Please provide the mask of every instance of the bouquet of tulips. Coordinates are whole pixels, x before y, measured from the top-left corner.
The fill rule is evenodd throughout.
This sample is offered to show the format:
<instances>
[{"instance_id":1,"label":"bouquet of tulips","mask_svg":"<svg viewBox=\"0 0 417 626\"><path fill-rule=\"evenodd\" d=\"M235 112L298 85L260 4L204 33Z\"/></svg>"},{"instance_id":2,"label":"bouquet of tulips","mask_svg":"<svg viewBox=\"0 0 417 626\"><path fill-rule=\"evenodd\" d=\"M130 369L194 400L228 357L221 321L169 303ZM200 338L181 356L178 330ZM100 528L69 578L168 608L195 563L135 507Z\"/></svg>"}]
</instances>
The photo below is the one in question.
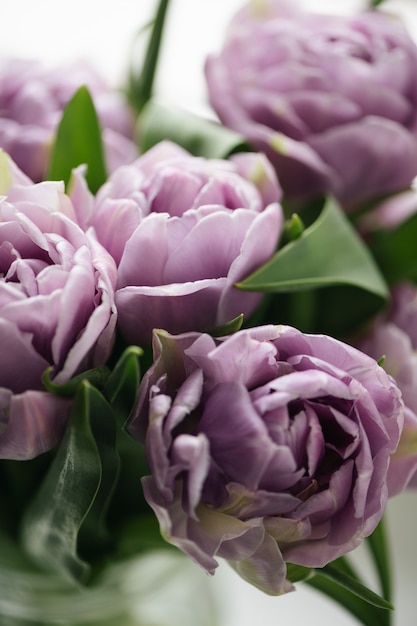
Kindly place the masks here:
<instances>
[{"instance_id":1,"label":"bouquet of tulips","mask_svg":"<svg viewBox=\"0 0 417 626\"><path fill-rule=\"evenodd\" d=\"M151 96L169 1L161 0L153 24L140 35L149 39L142 62L132 64L129 83L123 92L112 91L93 70L81 64L54 71L30 61L3 60L0 64L0 478L0 538L8 566L48 572L89 590L109 564L154 547L173 545L211 575L222 558L244 579L268 594L282 595L304 582L333 598L367 626L391 624L391 576L382 518L390 497L417 485L417 193L412 184L417 174L417 46L397 18L375 5L348 17L308 13L286 0L251 0L232 18L223 49L206 60L205 72L210 102L220 121L201 119L185 110L173 110ZM366 540L379 575L380 591L370 590L347 555Z\"/></svg>"}]
</instances>

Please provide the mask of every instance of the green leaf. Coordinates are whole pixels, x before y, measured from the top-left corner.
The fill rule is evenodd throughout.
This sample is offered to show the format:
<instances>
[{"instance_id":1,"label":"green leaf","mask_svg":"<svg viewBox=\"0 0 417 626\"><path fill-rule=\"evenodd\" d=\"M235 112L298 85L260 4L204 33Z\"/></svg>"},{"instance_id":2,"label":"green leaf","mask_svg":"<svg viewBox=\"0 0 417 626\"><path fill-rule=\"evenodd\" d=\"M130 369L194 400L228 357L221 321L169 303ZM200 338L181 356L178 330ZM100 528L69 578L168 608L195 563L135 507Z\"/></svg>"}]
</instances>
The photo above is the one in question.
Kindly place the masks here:
<instances>
[{"instance_id":1,"label":"green leaf","mask_svg":"<svg viewBox=\"0 0 417 626\"><path fill-rule=\"evenodd\" d=\"M143 355L143 350L136 346L129 346L123 353L114 368L108 380L104 389L104 394L109 401L117 417L117 421L119 425L124 425L128 419L137 395L140 379L140 374L139 357Z\"/></svg>"},{"instance_id":2,"label":"green leaf","mask_svg":"<svg viewBox=\"0 0 417 626\"><path fill-rule=\"evenodd\" d=\"M391 564L384 522L382 519L372 534L366 539L366 543L370 551L375 568L377 572L381 587L381 593L387 600L391 600L392 596Z\"/></svg>"},{"instance_id":3,"label":"green leaf","mask_svg":"<svg viewBox=\"0 0 417 626\"><path fill-rule=\"evenodd\" d=\"M329 564L319 570L315 570L318 575L326 577L340 585L359 598L372 605L378 608L388 610L393 610L394 608L392 604L362 584L356 579L352 577L338 567L331 564Z\"/></svg>"},{"instance_id":4,"label":"green leaf","mask_svg":"<svg viewBox=\"0 0 417 626\"><path fill-rule=\"evenodd\" d=\"M106 521L108 511L120 472L120 460L117 447L117 433L115 417L111 407L101 393L88 383L89 416L92 436L97 447L98 459L101 471L100 480L97 491L86 516L83 520L78 537L78 547L81 554L92 559L97 555L101 560L103 548L111 541Z\"/></svg>"},{"instance_id":5,"label":"green leaf","mask_svg":"<svg viewBox=\"0 0 417 626\"><path fill-rule=\"evenodd\" d=\"M390 612L376 607L352 593L343 586L331 579L316 573L314 577L307 579L305 583L324 594L333 601L346 609L350 614L354 616L365 626L390 626Z\"/></svg>"},{"instance_id":6,"label":"green leaf","mask_svg":"<svg viewBox=\"0 0 417 626\"><path fill-rule=\"evenodd\" d=\"M78 389L80 382L84 380L88 382L99 389L102 388L109 377L109 371L107 367L102 366L88 370L87 370L69 380L65 383L61 384L56 384L52 381L50 376L53 371L53 367L47 368L43 374L42 378L42 382L46 390L55 395L69 398L74 397Z\"/></svg>"},{"instance_id":7,"label":"green leaf","mask_svg":"<svg viewBox=\"0 0 417 626\"><path fill-rule=\"evenodd\" d=\"M82 381L79 386L66 432L41 486L25 513L22 526L22 545L38 565L78 582L86 582L90 572L90 565L78 554L78 542L81 534L85 545L90 540L92 545L102 539L104 516L118 472L118 459L115 447L116 434L113 415L107 402L99 392L86 381ZM88 532L94 524L94 533Z\"/></svg>"},{"instance_id":8,"label":"green leaf","mask_svg":"<svg viewBox=\"0 0 417 626\"><path fill-rule=\"evenodd\" d=\"M293 583L302 581L306 581L310 578L315 575L315 571L311 568L298 565L290 563L287 563L286 566L287 569L286 578Z\"/></svg>"},{"instance_id":9,"label":"green leaf","mask_svg":"<svg viewBox=\"0 0 417 626\"><path fill-rule=\"evenodd\" d=\"M314 569L287 564L288 570L287 576L292 582L302 581L325 594L334 601L342 606L366 626L390 626L390 613L387 609L392 609L391 605L363 585L362 581L346 556L337 559L330 564L320 569Z\"/></svg>"},{"instance_id":10,"label":"green leaf","mask_svg":"<svg viewBox=\"0 0 417 626\"><path fill-rule=\"evenodd\" d=\"M144 152L162 140L169 140L181 146L195 156L203 156L207 158L226 158L234 153L253 150L242 136L227 128L214 122L198 117L187 111L166 107L154 101L150 101L143 110L138 122L138 133L141 151Z\"/></svg>"},{"instance_id":11,"label":"green leaf","mask_svg":"<svg viewBox=\"0 0 417 626\"><path fill-rule=\"evenodd\" d=\"M328 199L318 218L303 233L299 238L280 249L271 260L243 281L235 286L241 289L257 291L276 292L315 288L336 285L348 285L357 287L383 298L387 298L387 287L383 278L366 246L359 237L340 208L333 199Z\"/></svg>"},{"instance_id":12,"label":"green leaf","mask_svg":"<svg viewBox=\"0 0 417 626\"><path fill-rule=\"evenodd\" d=\"M414 215L394 229L378 231L369 237L369 246L384 275L390 284L400 280L408 279L417 283L416 241L417 239L417 214Z\"/></svg>"},{"instance_id":13,"label":"green leaf","mask_svg":"<svg viewBox=\"0 0 417 626\"><path fill-rule=\"evenodd\" d=\"M91 192L95 193L101 185L105 182L107 177L101 129L98 117L90 94L86 86L81 86L67 104L65 108L57 130L47 174L47 180L63 180L68 185L72 170L83 163L87 165L86 179Z\"/></svg>"},{"instance_id":14,"label":"green leaf","mask_svg":"<svg viewBox=\"0 0 417 626\"><path fill-rule=\"evenodd\" d=\"M290 218L285 221L284 225L284 229L281 240L281 245L297 240L303 233L305 229L303 222L298 214L293 213Z\"/></svg>"},{"instance_id":15,"label":"green leaf","mask_svg":"<svg viewBox=\"0 0 417 626\"><path fill-rule=\"evenodd\" d=\"M234 333L238 331L242 326L244 318L243 314L240 315L228 322L212 330L210 333L213 337L221 337L229 335Z\"/></svg>"},{"instance_id":16,"label":"green leaf","mask_svg":"<svg viewBox=\"0 0 417 626\"><path fill-rule=\"evenodd\" d=\"M138 37L141 39L144 33L151 26L151 32L143 64L139 71L131 65L130 71L128 91L129 100L134 108L139 112L150 98L152 94L154 81L156 73L162 39L166 18L167 9L169 4L169 0L160 0L155 18L152 23L140 31Z\"/></svg>"},{"instance_id":17,"label":"green leaf","mask_svg":"<svg viewBox=\"0 0 417 626\"><path fill-rule=\"evenodd\" d=\"M362 582L357 572L354 568L350 561L349 561L347 556L343 556L331 562L332 566L336 567L343 572L351 577L356 579L357 581Z\"/></svg>"}]
</instances>

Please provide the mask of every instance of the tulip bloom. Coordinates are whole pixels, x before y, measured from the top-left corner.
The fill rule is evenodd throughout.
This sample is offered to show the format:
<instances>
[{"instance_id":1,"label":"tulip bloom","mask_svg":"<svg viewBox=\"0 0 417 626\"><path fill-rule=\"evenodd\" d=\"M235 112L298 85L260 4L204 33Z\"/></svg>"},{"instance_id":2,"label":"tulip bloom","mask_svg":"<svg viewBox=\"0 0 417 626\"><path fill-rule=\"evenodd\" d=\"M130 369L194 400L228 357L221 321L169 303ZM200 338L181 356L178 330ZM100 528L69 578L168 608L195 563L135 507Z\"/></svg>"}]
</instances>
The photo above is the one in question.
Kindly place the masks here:
<instances>
[{"instance_id":1,"label":"tulip bloom","mask_svg":"<svg viewBox=\"0 0 417 626\"><path fill-rule=\"evenodd\" d=\"M15 167L3 152L1 156L0 245L0 343L2 348L0 360L0 457L19 460L31 458L53 447L61 437L69 409L69 401L53 396L43 389L42 374L48 368L52 368L51 375L55 383L63 383L84 370L105 363L112 348L116 318L114 291L116 280L116 268L112 258L97 241L92 230L84 233L76 223L74 208L61 182L48 182L33 184Z\"/></svg>"},{"instance_id":2,"label":"tulip bloom","mask_svg":"<svg viewBox=\"0 0 417 626\"><path fill-rule=\"evenodd\" d=\"M392 289L390 306L386 313L376 320L373 326L360 341L359 346L363 351L375 358L383 360L383 367L395 380L402 393L405 406L405 423L399 447L393 459L393 466L397 467L396 471L391 472L391 490L398 493L407 485L417 486L417 335L417 288L410 283L403 282L396 285Z\"/></svg>"},{"instance_id":3,"label":"tulip bloom","mask_svg":"<svg viewBox=\"0 0 417 626\"><path fill-rule=\"evenodd\" d=\"M352 210L365 202L408 187L417 172L417 47L400 22L383 12L369 11L348 17L307 13L285 0L252 1L239 12L231 22L224 46L220 53L209 57L206 66L206 74L211 104L223 123L243 134L256 148L265 152L275 166L281 183L288 198L296 202L324 192L330 192L336 195L346 210Z\"/></svg>"},{"instance_id":4,"label":"tulip bloom","mask_svg":"<svg viewBox=\"0 0 417 626\"><path fill-rule=\"evenodd\" d=\"M239 291L234 285L269 260L276 250L283 223L282 209L278 203L281 191L272 168L263 155L241 154L228 161L197 158L171 143L163 142L142 156L133 164L117 170L98 193L92 220L98 239L113 256L118 266L118 283L116 295L120 329L129 342L150 346L153 328L163 328L174 333L190 330L210 330L227 322L241 314L250 315L262 299L262 294Z\"/></svg>"},{"instance_id":5,"label":"tulip bloom","mask_svg":"<svg viewBox=\"0 0 417 626\"><path fill-rule=\"evenodd\" d=\"M212 574L217 566L216 557L226 558L242 577L268 593L279 594L292 588L286 577L286 562L312 567L320 567L352 550L375 529L384 511L389 493L388 482L391 455L396 451L403 424L403 405L399 389L376 361L352 347L324 335L305 335L291 327L269 325L240 331L226 338L215 339L206 334L190 333L174 336L161 331L154 334L155 362L141 382L138 403L129 428L132 435L144 442L151 475L143 479L144 495L158 517L163 536Z\"/></svg>"},{"instance_id":6,"label":"tulip bloom","mask_svg":"<svg viewBox=\"0 0 417 626\"><path fill-rule=\"evenodd\" d=\"M133 117L121 95L107 86L99 75L89 65L78 63L55 69L44 68L41 64L32 60L20 59L6 59L0 62L0 147L8 153L22 170L34 181L38 182L44 179L54 134L65 106L80 86L86 85L91 92L103 130L103 138L107 168L111 172L118 166L132 161L137 155L137 150L133 141Z\"/></svg>"}]
</instances>

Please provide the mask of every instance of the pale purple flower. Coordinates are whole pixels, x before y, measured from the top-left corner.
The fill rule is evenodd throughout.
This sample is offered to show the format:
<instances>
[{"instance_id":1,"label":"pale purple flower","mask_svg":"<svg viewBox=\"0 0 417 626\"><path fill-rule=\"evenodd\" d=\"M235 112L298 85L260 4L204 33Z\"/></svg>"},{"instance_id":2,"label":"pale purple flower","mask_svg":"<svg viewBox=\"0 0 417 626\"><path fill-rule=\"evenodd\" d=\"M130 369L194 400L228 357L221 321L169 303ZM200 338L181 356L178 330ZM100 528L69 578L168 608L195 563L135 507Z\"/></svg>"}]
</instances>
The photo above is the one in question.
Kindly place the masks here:
<instances>
[{"instance_id":1,"label":"pale purple flower","mask_svg":"<svg viewBox=\"0 0 417 626\"><path fill-rule=\"evenodd\" d=\"M206 334L190 333L173 336L161 330L154 335L154 364L142 380L138 401L129 429L133 436L144 442L151 475L143 479L144 496L157 515L164 538L182 550L211 574L215 571L218 556L227 559L243 578L272 595L292 589L286 578L286 562L312 567L320 567L353 549L374 530L384 511L389 493L387 484L391 456L396 449L403 425L403 405L400 392L391 377L369 356L328 336L303 334L292 327L268 325L240 331L226 338L215 339Z\"/></svg>"},{"instance_id":2,"label":"pale purple flower","mask_svg":"<svg viewBox=\"0 0 417 626\"><path fill-rule=\"evenodd\" d=\"M358 231L365 237L379 231L384 231L393 230L399 227L413 217L417 211L417 180L415 179L411 187L396 194L391 195L371 207L361 216L355 221L355 225Z\"/></svg>"},{"instance_id":3,"label":"pale purple flower","mask_svg":"<svg viewBox=\"0 0 417 626\"><path fill-rule=\"evenodd\" d=\"M133 140L134 136L134 124L133 115L121 93L109 87L98 73L85 62L79 62L66 66L55 68L44 67L40 62L27 59L3 59L0 63L0 147L10 154L20 168L33 180L37 182L44 179L55 131L62 115L64 107L80 86L86 85L90 90L102 126L107 170L112 171L120 165L133 161L137 154L137 150Z\"/></svg>"},{"instance_id":4,"label":"pale purple flower","mask_svg":"<svg viewBox=\"0 0 417 626\"><path fill-rule=\"evenodd\" d=\"M390 488L393 493L401 492L408 484L417 488L417 287L410 283L403 282L396 285L392 288L390 305L387 311L378 318L358 343L359 347L365 352L374 358L382 360L383 367L395 380L402 393L405 406L405 424L398 449L393 458L393 468L390 474Z\"/></svg>"},{"instance_id":5,"label":"pale purple flower","mask_svg":"<svg viewBox=\"0 0 417 626\"><path fill-rule=\"evenodd\" d=\"M74 222L75 213L71 200L65 193L63 182L45 182L33 184L11 163L9 157L2 152L0 160L0 307L0 458L19 459L31 458L53 447L61 437L70 406L68 401L51 395L43 387L42 376L47 368L51 368L50 376L55 383L62 383L86 369L105 364L113 344L116 315L114 292L116 281L116 269L113 259L98 242L92 229L85 232Z\"/></svg>"},{"instance_id":6,"label":"pale purple flower","mask_svg":"<svg viewBox=\"0 0 417 626\"><path fill-rule=\"evenodd\" d=\"M282 209L278 203L281 191L271 166L262 154L242 154L227 161L194 157L174 144L163 142L139 158L134 164L118 169L98 193L91 222L99 240L113 256L118 266L118 287L116 295L120 329L129 343L150 344L153 328L163 328L174 333L192 330L210 330L227 322L241 314L250 315L262 299L262 294L239 291L235 285L270 259L276 250L283 223Z\"/></svg>"},{"instance_id":7,"label":"pale purple flower","mask_svg":"<svg viewBox=\"0 0 417 626\"><path fill-rule=\"evenodd\" d=\"M323 192L331 192L337 196L348 211L364 202L407 187L417 173L417 47L399 20L390 15L375 10L348 16L336 16L308 13L296 8L296 3L279 0L264 0L250 3L231 20L223 50L207 59L206 74L210 101L222 122L246 136L255 147L264 151L275 166L281 183L288 198L296 202Z\"/></svg>"}]
</instances>

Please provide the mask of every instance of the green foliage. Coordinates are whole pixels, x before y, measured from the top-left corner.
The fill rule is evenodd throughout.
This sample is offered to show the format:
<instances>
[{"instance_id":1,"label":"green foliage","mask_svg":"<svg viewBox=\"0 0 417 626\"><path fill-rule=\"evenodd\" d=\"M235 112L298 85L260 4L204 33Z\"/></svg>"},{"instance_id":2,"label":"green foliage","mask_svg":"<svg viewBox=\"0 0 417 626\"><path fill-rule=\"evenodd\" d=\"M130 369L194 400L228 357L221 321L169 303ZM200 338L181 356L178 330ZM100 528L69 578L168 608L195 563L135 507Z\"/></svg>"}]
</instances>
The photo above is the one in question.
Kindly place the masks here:
<instances>
[{"instance_id":1,"label":"green foliage","mask_svg":"<svg viewBox=\"0 0 417 626\"><path fill-rule=\"evenodd\" d=\"M343 607L354 616L365 626L389 626L390 622L390 612L384 608L379 608L351 591L338 581L327 575L316 574L315 576L307 580L306 583L313 588L318 590Z\"/></svg>"},{"instance_id":2,"label":"green foliage","mask_svg":"<svg viewBox=\"0 0 417 626\"><path fill-rule=\"evenodd\" d=\"M155 18L150 25L140 30L138 39L141 39L151 26L148 44L144 59L139 70L131 63L128 90L128 95L130 102L134 109L140 112L151 96L153 91L153 86L157 68L160 50L165 23L167 10L169 5L169 0L160 0L157 10Z\"/></svg>"},{"instance_id":3,"label":"green foliage","mask_svg":"<svg viewBox=\"0 0 417 626\"><path fill-rule=\"evenodd\" d=\"M143 353L142 349L136 346L129 346L123 353L113 369L111 374L106 383L104 394L108 399L116 414L119 425L123 426L126 422L136 398L140 380L140 373L139 358Z\"/></svg>"},{"instance_id":4,"label":"green foliage","mask_svg":"<svg viewBox=\"0 0 417 626\"><path fill-rule=\"evenodd\" d=\"M251 147L241 135L219 124L196 116L186 111L166 107L154 101L150 101L144 109L138 123L138 133L141 151L144 152L162 140L169 140L176 143L196 156L203 156L207 158L225 158L236 152L251 151Z\"/></svg>"},{"instance_id":5,"label":"green foliage","mask_svg":"<svg viewBox=\"0 0 417 626\"><path fill-rule=\"evenodd\" d=\"M47 180L63 180L68 185L72 170L83 163L87 165L86 179L91 192L95 193L106 180L107 176L100 123L90 94L86 86L81 86L66 105L57 131L51 155L47 176Z\"/></svg>"},{"instance_id":6,"label":"green foliage","mask_svg":"<svg viewBox=\"0 0 417 626\"><path fill-rule=\"evenodd\" d=\"M392 584L390 558L384 520L381 520L375 530L367 539L367 545L371 554L372 558L379 580L382 594L387 600L391 600L392 594Z\"/></svg>"},{"instance_id":7,"label":"green foliage","mask_svg":"<svg viewBox=\"0 0 417 626\"><path fill-rule=\"evenodd\" d=\"M84 380L88 382L99 389L102 389L105 383L109 377L110 373L107 367L103 366L87 370L75 376L65 383L59 384L54 383L51 379L51 374L53 371L53 366L46 369L42 377L42 382L46 390L55 395L70 398L74 397L77 392L80 383Z\"/></svg>"},{"instance_id":8,"label":"green foliage","mask_svg":"<svg viewBox=\"0 0 417 626\"><path fill-rule=\"evenodd\" d=\"M290 218L285 221L283 233L280 241L281 246L296 240L302 235L305 229L305 225L300 217L297 213L293 213Z\"/></svg>"},{"instance_id":9,"label":"green foliage","mask_svg":"<svg viewBox=\"0 0 417 626\"><path fill-rule=\"evenodd\" d=\"M387 297L387 286L370 253L350 224L343 212L333 199L329 198L318 218L298 238L279 249L272 259L243 281L236 286L241 289L255 291L276 292L318 288L334 285L355 286L372 293L383 299Z\"/></svg>"},{"instance_id":10,"label":"green foliage","mask_svg":"<svg viewBox=\"0 0 417 626\"><path fill-rule=\"evenodd\" d=\"M79 555L79 540L90 548L104 545L106 534L104 520L110 497L117 478L119 461L116 449L116 432L113 413L109 405L100 392L86 381L82 381L79 386L66 432L39 490L25 512L22 529L22 543L27 552L39 566L54 571L75 581L86 582L90 572L89 564Z\"/></svg>"},{"instance_id":11,"label":"green foliage","mask_svg":"<svg viewBox=\"0 0 417 626\"><path fill-rule=\"evenodd\" d=\"M220 337L229 335L234 333L238 331L242 326L244 318L243 313L223 325L216 328L212 330L210 334L215 337Z\"/></svg>"}]
</instances>

